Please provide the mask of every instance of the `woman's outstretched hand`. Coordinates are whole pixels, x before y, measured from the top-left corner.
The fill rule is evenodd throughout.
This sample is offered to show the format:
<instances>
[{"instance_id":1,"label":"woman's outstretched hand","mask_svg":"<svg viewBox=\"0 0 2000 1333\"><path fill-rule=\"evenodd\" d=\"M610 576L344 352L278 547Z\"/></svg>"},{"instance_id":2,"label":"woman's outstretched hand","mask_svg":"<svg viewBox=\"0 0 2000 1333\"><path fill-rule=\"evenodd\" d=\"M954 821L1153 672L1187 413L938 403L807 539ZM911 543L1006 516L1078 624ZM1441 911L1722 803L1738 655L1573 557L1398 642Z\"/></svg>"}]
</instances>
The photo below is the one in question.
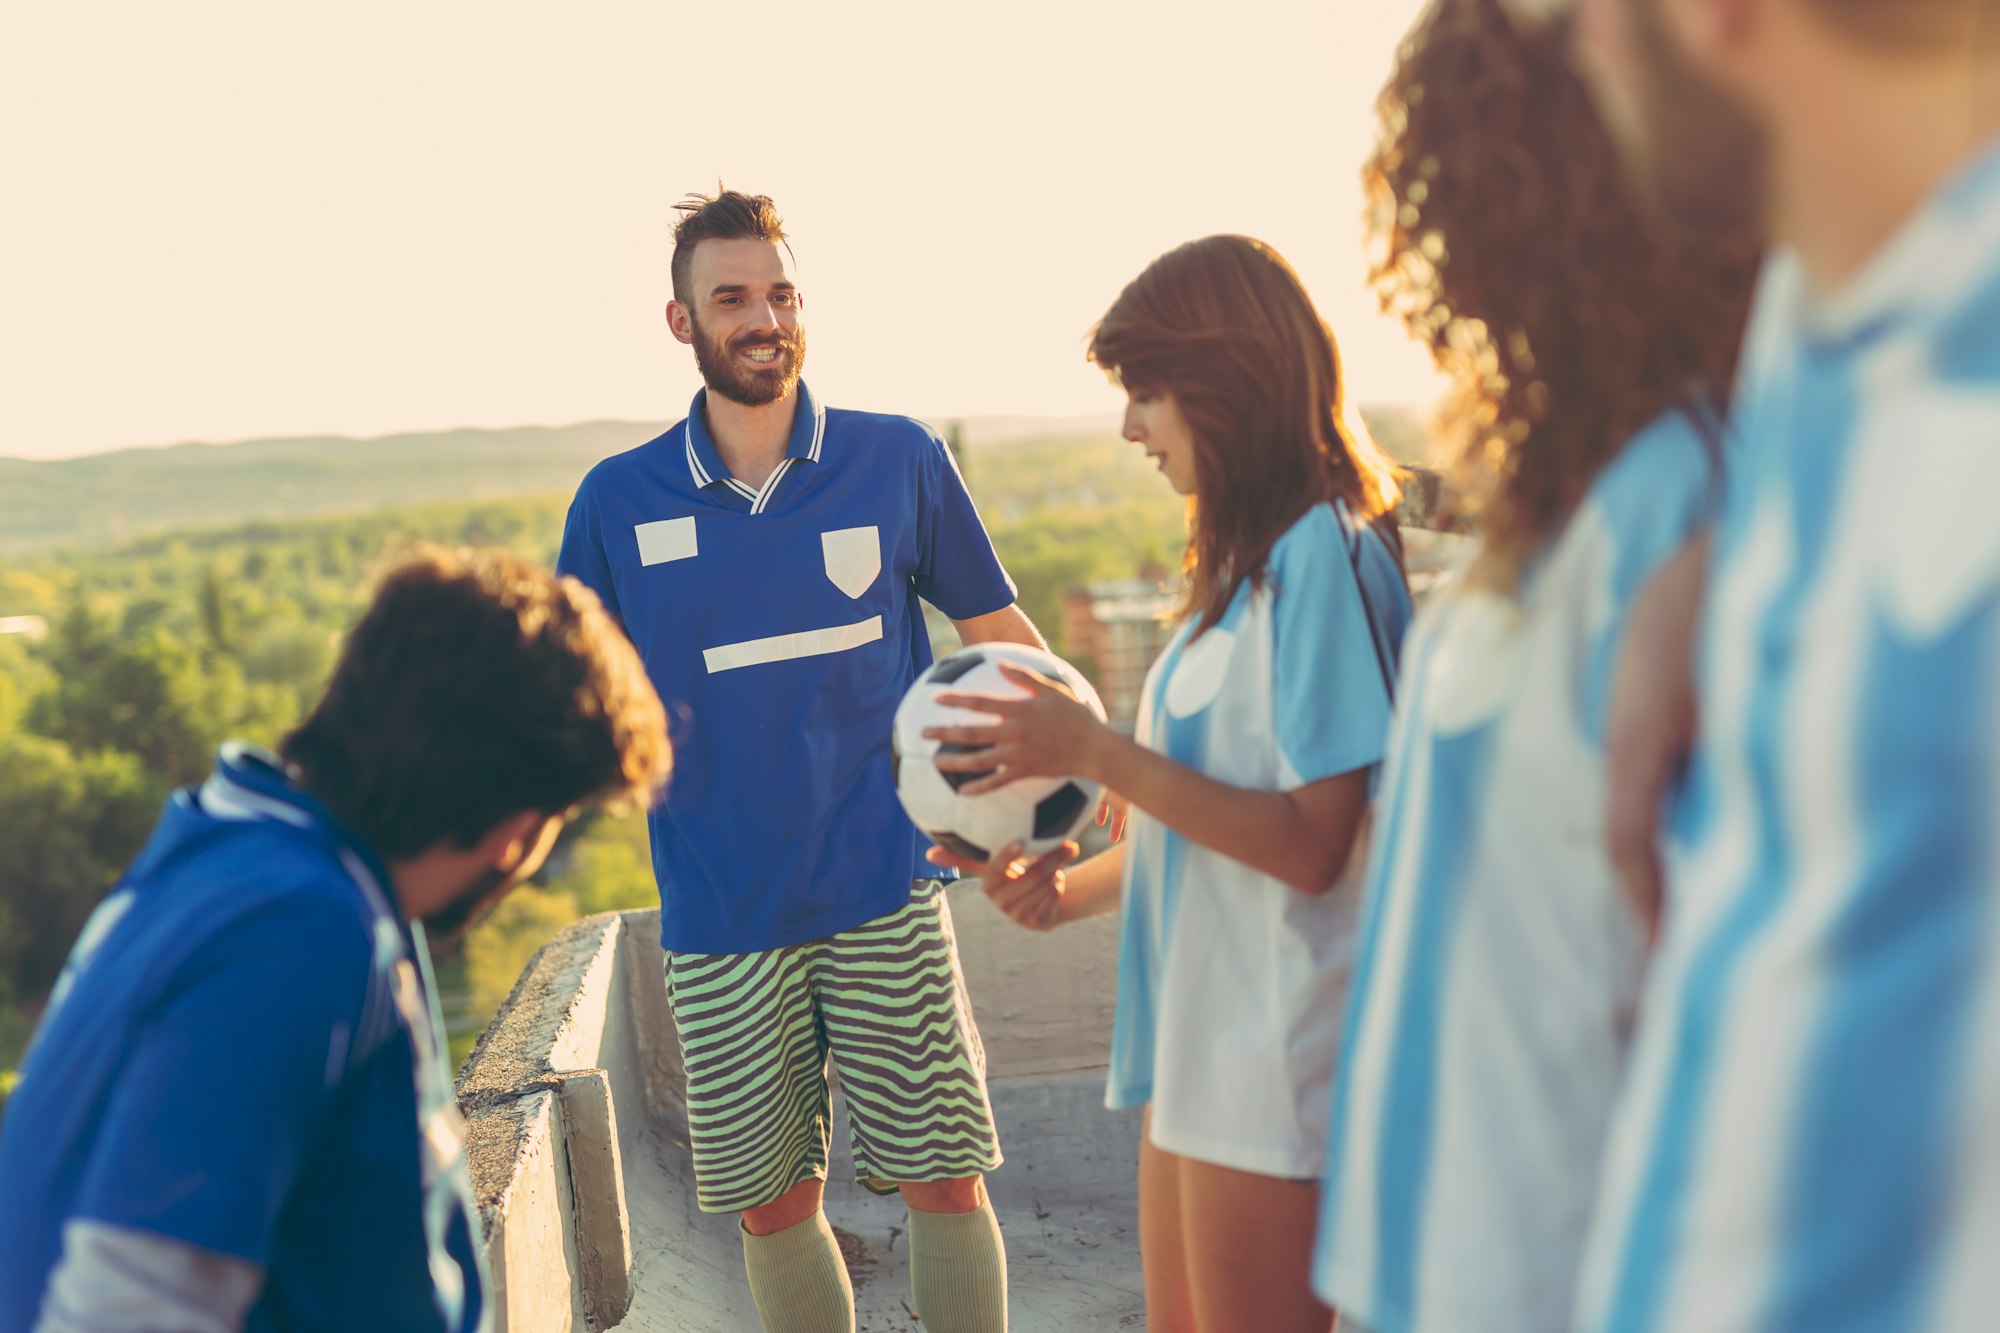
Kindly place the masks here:
<instances>
[{"instance_id":1,"label":"woman's outstretched hand","mask_svg":"<svg viewBox=\"0 0 2000 1333\"><path fill-rule=\"evenodd\" d=\"M926 858L934 864L950 867L978 878L990 900L1008 917L1028 929L1047 931L1059 924L1064 892L1064 867L1075 859L1081 849L1072 841L1032 860L1021 860L1022 847L1018 842L1007 845L985 863L938 846L930 849Z\"/></svg>"},{"instance_id":2,"label":"woman's outstretched hand","mask_svg":"<svg viewBox=\"0 0 2000 1333\"><path fill-rule=\"evenodd\" d=\"M1106 738L1117 735L1062 686L1038 673L1006 662L999 665L1007 679L1028 693L1023 697L941 691L936 703L995 717L996 723L926 727L925 738L972 748L962 753L938 753L934 760L942 772L981 775L959 789L964 796L976 796L1028 777L1081 777L1095 780L1098 757Z\"/></svg>"}]
</instances>

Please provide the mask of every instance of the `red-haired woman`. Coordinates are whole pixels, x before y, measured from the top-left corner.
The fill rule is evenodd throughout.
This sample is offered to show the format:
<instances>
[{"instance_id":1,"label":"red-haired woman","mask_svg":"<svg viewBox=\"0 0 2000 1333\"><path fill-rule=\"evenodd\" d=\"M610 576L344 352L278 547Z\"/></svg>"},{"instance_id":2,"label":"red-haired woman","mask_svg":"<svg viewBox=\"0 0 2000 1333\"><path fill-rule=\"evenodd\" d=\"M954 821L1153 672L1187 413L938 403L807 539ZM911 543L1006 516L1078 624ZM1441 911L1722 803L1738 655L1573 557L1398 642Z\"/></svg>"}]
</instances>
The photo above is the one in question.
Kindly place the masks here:
<instances>
[{"instance_id":1,"label":"red-haired woman","mask_svg":"<svg viewBox=\"0 0 2000 1333\"><path fill-rule=\"evenodd\" d=\"M985 748L938 762L962 773L994 771L968 794L1034 775L1075 774L1099 781L1131 803L1126 841L1066 871L1067 850L1021 865L1010 847L987 865L934 856L983 875L990 895L1016 920L1043 929L1124 906L1109 1105L1147 1107L1140 1161L1141 1237L1150 1328L1157 1332L1324 1330L1329 1313L1310 1292L1309 1267L1328 1095L1353 930L1352 901L1335 893L1368 805L1371 776L1386 747L1395 656L1410 605L1390 512L1398 494L1391 467L1368 442L1344 430L1337 346L1294 271L1271 247L1242 236L1211 236L1162 255L1123 291L1096 328L1089 353L1128 393L1124 436L1144 446L1172 486L1190 499L1181 623L1147 679L1136 737L1122 736L1032 673L1010 673L1028 698L944 697L1000 717L996 726L941 728L933 736Z\"/></svg>"}]
</instances>

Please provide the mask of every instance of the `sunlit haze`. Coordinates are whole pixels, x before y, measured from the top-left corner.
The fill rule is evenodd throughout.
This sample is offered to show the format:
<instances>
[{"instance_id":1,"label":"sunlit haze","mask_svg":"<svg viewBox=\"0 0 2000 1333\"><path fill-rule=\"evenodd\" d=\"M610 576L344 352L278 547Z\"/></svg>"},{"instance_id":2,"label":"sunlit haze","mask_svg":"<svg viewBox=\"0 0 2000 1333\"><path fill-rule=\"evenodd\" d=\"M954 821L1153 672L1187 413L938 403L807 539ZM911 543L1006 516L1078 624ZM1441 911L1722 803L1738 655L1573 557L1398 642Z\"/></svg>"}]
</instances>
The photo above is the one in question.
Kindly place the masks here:
<instances>
[{"instance_id":1,"label":"sunlit haze","mask_svg":"<svg viewBox=\"0 0 2000 1333\"><path fill-rule=\"evenodd\" d=\"M929 4L347 4L320 8L194 0L176 5L34 5L16 10L0 60L7 208L0 327L9 388L0 399L0 455L52 457L137 444L680 416L698 380L663 322L673 201L717 182L774 196L795 243L809 331L808 380L832 404L929 416L1110 413L1119 399L1081 357L1085 329L1143 263L1177 242L1224 229L1266 238L1297 265L1344 344L1352 397L1368 403L1430 399L1437 389L1426 358L1376 308L1364 285L1358 168L1374 133L1370 104L1418 0L1205 4L1042 0L976 7Z\"/></svg>"}]
</instances>

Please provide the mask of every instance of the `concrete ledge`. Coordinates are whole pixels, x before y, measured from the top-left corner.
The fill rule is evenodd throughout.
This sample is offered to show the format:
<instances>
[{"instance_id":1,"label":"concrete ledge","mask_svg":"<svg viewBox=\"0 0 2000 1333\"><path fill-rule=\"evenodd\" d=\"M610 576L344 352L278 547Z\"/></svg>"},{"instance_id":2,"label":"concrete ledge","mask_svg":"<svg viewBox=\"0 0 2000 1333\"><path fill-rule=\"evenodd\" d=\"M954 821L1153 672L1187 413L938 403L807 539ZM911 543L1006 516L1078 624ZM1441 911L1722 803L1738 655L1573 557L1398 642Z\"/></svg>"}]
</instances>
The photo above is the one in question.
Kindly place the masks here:
<instances>
[{"instance_id":1,"label":"concrete ledge","mask_svg":"<svg viewBox=\"0 0 2000 1333\"><path fill-rule=\"evenodd\" d=\"M622 1162L618 1104L626 1102L640 1127L649 1119L656 1090L651 1053L638 1050L629 997L642 991L626 975L631 958L645 951L626 947L629 916L643 941L657 931L657 913L603 914L570 925L538 952L458 1073L458 1094L468 1125L467 1154L497 1294L494 1333L611 1328L623 1320L630 1302L632 1246ZM658 964L654 964L651 989L660 989Z\"/></svg>"}]
</instances>

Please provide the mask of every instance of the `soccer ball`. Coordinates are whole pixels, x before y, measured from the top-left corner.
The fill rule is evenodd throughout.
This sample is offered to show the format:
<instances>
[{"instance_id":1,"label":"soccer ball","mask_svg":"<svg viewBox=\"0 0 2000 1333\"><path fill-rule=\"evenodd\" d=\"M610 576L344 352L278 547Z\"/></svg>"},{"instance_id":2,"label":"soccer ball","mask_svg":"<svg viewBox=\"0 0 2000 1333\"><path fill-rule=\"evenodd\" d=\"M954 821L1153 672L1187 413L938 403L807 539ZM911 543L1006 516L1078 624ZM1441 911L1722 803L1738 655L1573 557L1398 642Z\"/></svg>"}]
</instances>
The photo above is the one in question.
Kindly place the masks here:
<instances>
[{"instance_id":1,"label":"soccer ball","mask_svg":"<svg viewBox=\"0 0 2000 1333\"><path fill-rule=\"evenodd\" d=\"M912 822L930 839L956 853L983 861L1011 841L1021 841L1028 856L1050 851L1075 835L1093 817L1102 790L1097 783L1066 777L1021 779L993 792L967 797L958 790L982 775L942 772L933 761L938 753L968 752L972 747L926 739L922 731L932 726L973 725L994 720L990 714L938 705L936 695L947 691L1020 697L1022 691L999 671L1002 661L1033 670L1063 687L1102 720L1106 713L1092 685L1073 667L1045 650L1011 643L984 643L960 650L935 663L912 684L895 713L892 739L897 793Z\"/></svg>"}]
</instances>

